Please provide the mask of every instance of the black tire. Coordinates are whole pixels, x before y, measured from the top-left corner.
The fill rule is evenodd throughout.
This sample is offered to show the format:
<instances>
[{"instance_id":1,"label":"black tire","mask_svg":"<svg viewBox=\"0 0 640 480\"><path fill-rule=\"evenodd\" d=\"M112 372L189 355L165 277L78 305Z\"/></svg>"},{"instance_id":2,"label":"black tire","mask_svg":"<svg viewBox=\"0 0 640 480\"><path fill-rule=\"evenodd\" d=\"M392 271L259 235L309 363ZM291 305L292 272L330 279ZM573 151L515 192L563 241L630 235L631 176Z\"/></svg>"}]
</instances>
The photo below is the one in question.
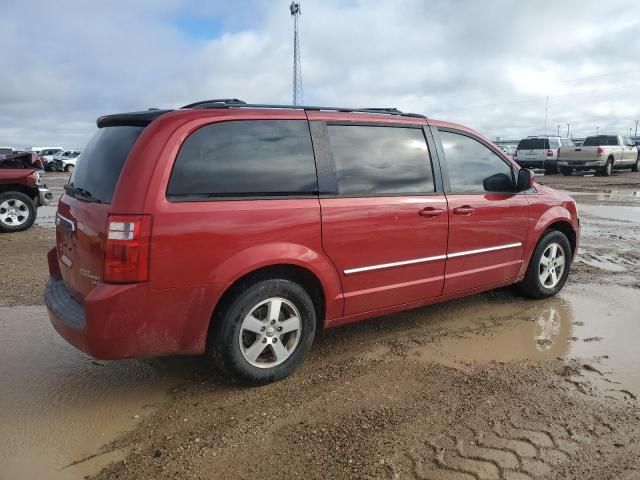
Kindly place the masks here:
<instances>
[{"instance_id":1,"label":"black tire","mask_svg":"<svg viewBox=\"0 0 640 480\"><path fill-rule=\"evenodd\" d=\"M67 165L64 169L65 172L71 173L73 171L74 167L73 165Z\"/></svg>"},{"instance_id":2,"label":"black tire","mask_svg":"<svg viewBox=\"0 0 640 480\"><path fill-rule=\"evenodd\" d=\"M631 170L633 172L639 172L640 170L640 154L639 154L635 163L632 165Z\"/></svg>"},{"instance_id":3,"label":"black tire","mask_svg":"<svg viewBox=\"0 0 640 480\"><path fill-rule=\"evenodd\" d=\"M567 176L571 176L573 172L573 170L572 168L568 168L564 167L560 169L562 175Z\"/></svg>"},{"instance_id":4,"label":"black tire","mask_svg":"<svg viewBox=\"0 0 640 480\"><path fill-rule=\"evenodd\" d=\"M298 284L286 279L266 279L253 284L237 292L227 304L221 306L221 311L216 313L208 347L208 355L212 355L225 374L232 379L249 385L262 385L280 380L292 374L302 362L310 350L315 336L316 324L316 314L313 301L305 289ZM243 319L261 302L274 297L279 297L291 302L299 312L301 324L300 337L292 352L283 362L272 367L262 368L251 364L244 356L240 347L242 331L241 327ZM259 342L256 336L255 343ZM266 350L267 355L271 352Z\"/></svg>"},{"instance_id":5,"label":"black tire","mask_svg":"<svg viewBox=\"0 0 640 480\"><path fill-rule=\"evenodd\" d=\"M0 193L0 232L16 232L25 230L31 227L35 221L37 214L37 208L32 199L27 195L20 192L11 191ZM18 218L21 223L13 225L12 224L14 220L10 220L9 218L3 219L7 209L2 207L3 204L11 207L15 206L16 202L21 202L21 204L26 206L26 211L23 212L27 219L23 221L21 216Z\"/></svg>"},{"instance_id":6,"label":"black tire","mask_svg":"<svg viewBox=\"0 0 640 480\"><path fill-rule=\"evenodd\" d=\"M534 251L529 263L525 277L518 285L520 292L529 297L536 299L548 298L558 293L563 287L566 282L571 268L572 252L570 244L565 234L556 230L552 230L545 233L540 240ZM561 276L557 284L552 288L547 288L540 279L540 268L542 256L548 246L554 243L560 245L564 252L565 262L565 266Z\"/></svg>"},{"instance_id":7,"label":"black tire","mask_svg":"<svg viewBox=\"0 0 640 480\"><path fill-rule=\"evenodd\" d=\"M545 168L545 173L546 175L557 174L558 172L558 167L555 165L553 165L553 166Z\"/></svg>"},{"instance_id":8,"label":"black tire","mask_svg":"<svg viewBox=\"0 0 640 480\"><path fill-rule=\"evenodd\" d=\"M602 176L607 177L611 176L613 169L613 161L610 157L606 162L605 166L600 169L598 173Z\"/></svg>"}]
</instances>

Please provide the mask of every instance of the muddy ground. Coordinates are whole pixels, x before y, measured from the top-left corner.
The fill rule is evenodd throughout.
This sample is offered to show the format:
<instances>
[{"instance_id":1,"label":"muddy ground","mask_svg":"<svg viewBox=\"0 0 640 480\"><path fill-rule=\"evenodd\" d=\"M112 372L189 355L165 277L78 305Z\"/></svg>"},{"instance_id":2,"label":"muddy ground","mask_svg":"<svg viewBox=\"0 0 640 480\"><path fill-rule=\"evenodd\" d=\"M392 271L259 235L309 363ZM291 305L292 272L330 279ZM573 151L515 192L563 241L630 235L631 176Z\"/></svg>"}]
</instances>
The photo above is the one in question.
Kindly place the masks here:
<instances>
[{"instance_id":1,"label":"muddy ground","mask_svg":"<svg viewBox=\"0 0 640 480\"><path fill-rule=\"evenodd\" d=\"M640 174L617 172L611 178L546 176L539 181L571 193L578 202L583 226L581 249L568 284L558 297L541 301L525 300L510 288L322 332L302 368L286 380L260 388L242 388L229 383L202 361L194 358L117 362L99 366L55 337L41 305L41 290L47 276L45 253L54 243L50 210L44 212L39 226L21 234L0 236L0 365L0 425L0 478L80 478L88 474L100 479L193 478L423 478L427 479L640 478L640 351L637 347L640 325ZM47 183L61 187L65 176L48 176Z\"/></svg>"}]
</instances>

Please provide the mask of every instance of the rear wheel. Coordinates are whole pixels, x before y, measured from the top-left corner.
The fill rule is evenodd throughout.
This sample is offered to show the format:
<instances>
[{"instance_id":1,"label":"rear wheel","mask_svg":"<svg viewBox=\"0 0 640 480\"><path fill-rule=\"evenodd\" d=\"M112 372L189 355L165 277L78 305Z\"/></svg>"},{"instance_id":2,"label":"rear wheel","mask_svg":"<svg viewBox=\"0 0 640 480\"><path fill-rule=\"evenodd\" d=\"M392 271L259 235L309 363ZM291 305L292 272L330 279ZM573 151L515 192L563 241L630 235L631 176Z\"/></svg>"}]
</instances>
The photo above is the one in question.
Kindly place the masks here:
<instances>
[{"instance_id":1,"label":"rear wheel","mask_svg":"<svg viewBox=\"0 0 640 480\"><path fill-rule=\"evenodd\" d=\"M562 175L567 176L571 176L573 172L573 169L571 168L562 167L561 170Z\"/></svg>"},{"instance_id":2,"label":"rear wheel","mask_svg":"<svg viewBox=\"0 0 640 480\"><path fill-rule=\"evenodd\" d=\"M600 169L599 173L603 176L608 177L612 174L613 168L613 161L610 157L606 162L605 166Z\"/></svg>"},{"instance_id":3,"label":"rear wheel","mask_svg":"<svg viewBox=\"0 0 640 480\"><path fill-rule=\"evenodd\" d=\"M640 155L638 155L638 156L635 163L632 165L631 170L634 172L639 172L640 170Z\"/></svg>"},{"instance_id":4,"label":"rear wheel","mask_svg":"<svg viewBox=\"0 0 640 480\"><path fill-rule=\"evenodd\" d=\"M37 213L37 209L32 199L24 193L18 192L5 192L0 194L0 232L13 232L25 230L32 226L36 218Z\"/></svg>"},{"instance_id":5,"label":"rear wheel","mask_svg":"<svg viewBox=\"0 0 640 480\"><path fill-rule=\"evenodd\" d=\"M283 279L266 279L258 282L240 292L216 315L214 327L209 343L210 353L216 357L224 372L230 377L245 383L258 385L273 382L289 376L301 363L311 348L315 334L316 322L316 314L313 302L307 292L299 284Z\"/></svg>"},{"instance_id":6,"label":"rear wheel","mask_svg":"<svg viewBox=\"0 0 640 480\"><path fill-rule=\"evenodd\" d=\"M553 230L546 233L540 240L531 258L524 280L518 285L521 292L530 297L538 299L552 296L561 290L567 279L570 269L572 256L570 243L564 233Z\"/></svg>"}]
</instances>

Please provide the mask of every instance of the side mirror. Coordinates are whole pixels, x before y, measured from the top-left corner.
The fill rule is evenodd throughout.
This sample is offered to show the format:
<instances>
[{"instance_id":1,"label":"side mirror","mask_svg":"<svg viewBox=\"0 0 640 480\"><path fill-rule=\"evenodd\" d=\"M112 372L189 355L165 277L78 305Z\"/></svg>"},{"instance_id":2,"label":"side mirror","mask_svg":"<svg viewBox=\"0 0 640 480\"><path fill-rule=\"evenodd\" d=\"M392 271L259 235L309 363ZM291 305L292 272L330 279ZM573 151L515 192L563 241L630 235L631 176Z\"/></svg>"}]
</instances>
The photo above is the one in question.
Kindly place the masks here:
<instances>
[{"instance_id":1,"label":"side mirror","mask_svg":"<svg viewBox=\"0 0 640 480\"><path fill-rule=\"evenodd\" d=\"M519 192L525 191L529 189L533 186L535 180L535 176L534 172L528 169L523 169L525 168L519 170L517 178L517 182L516 191Z\"/></svg>"},{"instance_id":2,"label":"side mirror","mask_svg":"<svg viewBox=\"0 0 640 480\"><path fill-rule=\"evenodd\" d=\"M513 183L512 177L504 173L499 173L488 177L483 180L483 186L485 191L490 192L514 192Z\"/></svg>"}]
</instances>

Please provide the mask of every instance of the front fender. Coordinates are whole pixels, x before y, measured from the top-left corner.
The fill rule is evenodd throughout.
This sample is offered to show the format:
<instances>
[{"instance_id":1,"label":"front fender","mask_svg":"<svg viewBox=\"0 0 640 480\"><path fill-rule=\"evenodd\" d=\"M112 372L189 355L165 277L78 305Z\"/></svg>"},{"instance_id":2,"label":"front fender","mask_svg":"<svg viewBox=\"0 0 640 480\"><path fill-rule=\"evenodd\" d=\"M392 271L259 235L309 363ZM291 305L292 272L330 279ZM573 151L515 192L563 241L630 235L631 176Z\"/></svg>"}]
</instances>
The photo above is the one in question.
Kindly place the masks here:
<instances>
[{"instance_id":1,"label":"front fender","mask_svg":"<svg viewBox=\"0 0 640 480\"><path fill-rule=\"evenodd\" d=\"M271 243L253 246L238 252L217 266L213 273L213 283L223 279L232 279L230 285L245 275L261 268L276 265L294 265L306 269L315 275L321 283L324 292L326 305L326 320L340 317L343 312L343 297L340 285L340 279L334 266L323 252L318 252L304 245L284 242Z\"/></svg>"},{"instance_id":2,"label":"front fender","mask_svg":"<svg viewBox=\"0 0 640 480\"><path fill-rule=\"evenodd\" d=\"M540 215L532 217L529 231L523 252L523 262L518 276L522 278L525 274L534 251L541 237L548 228L555 223L559 222L563 222L569 225L574 232L576 237L576 247L573 253L574 258L577 251L577 246L579 238L579 227L574 204L568 202L564 205L557 205L549 208Z\"/></svg>"}]
</instances>

